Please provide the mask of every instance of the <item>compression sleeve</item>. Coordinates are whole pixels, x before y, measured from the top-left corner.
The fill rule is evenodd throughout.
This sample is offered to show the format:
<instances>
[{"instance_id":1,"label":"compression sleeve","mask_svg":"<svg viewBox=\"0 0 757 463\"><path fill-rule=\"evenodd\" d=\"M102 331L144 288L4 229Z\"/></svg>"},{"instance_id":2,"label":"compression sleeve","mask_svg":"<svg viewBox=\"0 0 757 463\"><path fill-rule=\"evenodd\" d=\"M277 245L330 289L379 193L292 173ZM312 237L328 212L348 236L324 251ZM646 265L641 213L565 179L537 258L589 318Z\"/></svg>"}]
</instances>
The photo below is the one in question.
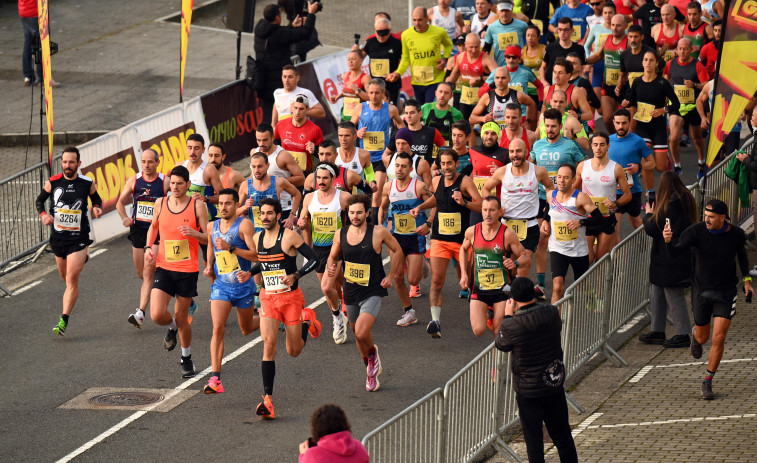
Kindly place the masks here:
<instances>
[{"instance_id":1,"label":"compression sleeve","mask_svg":"<svg viewBox=\"0 0 757 463\"><path fill-rule=\"evenodd\" d=\"M318 265L318 260L316 255L312 248L303 242L303 244L296 249L306 260L304 265L296 272L299 276L301 278L308 273L316 269L317 263Z\"/></svg>"},{"instance_id":2,"label":"compression sleeve","mask_svg":"<svg viewBox=\"0 0 757 463\"><path fill-rule=\"evenodd\" d=\"M356 186L355 184L356 188L360 190L370 197L372 197L373 193L373 191L370 186L367 182L361 179L360 184L359 182Z\"/></svg>"},{"instance_id":3,"label":"compression sleeve","mask_svg":"<svg viewBox=\"0 0 757 463\"><path fill-rule=\"evenodd\" d=\"M89 196L92 201L93 208L94 207L102 208L102 200L98 192L96 190L94 193L89 195Z\"/></svg>"},{"instance_id":4,"label":"compression sleeve","mask_svg":"<svg viewBox=\"0 0 757 463\"><path fill-rule=\"evenodd\" d=\"M375 175L372 164L373 163L369 163L367 167L364 168L365 178L366 182L370 183L371 181L375 181Z\"/></svg>"},{"instance_id":5,"label":"compression sleeve","mask_svg":"<svg viewBox=\"0 0 757 463\"><path fill-rule=\"evenodd\" d=\"M48 192L43 189L42 190L36 200L36 207L37 211L40 215L46 212L45 207L45 203L47 199L52 195Z\"/></svg>"},{"instance_id":6,"label":"compression sleeve","mask_svg":"<svg viewBox=\"0 0 757 463\"><path fill-rule=\"evenodd\" d=\"M605 218L597 206L590 214L589 218L580 220L582 226L591 227L595 227L600 225Z\"/></svg>"},{"instance_id":7,"label":"compression sleeve","mask_svg":"<svg viewBox=\"0 0 757 463\"><path fill-rule=\"evenodd\" d=\"M493 45L492 43L487 43L485 42L483 47L482 50L485 53L490 53Z\"/></svg>"},{"instance_id":8,"label":"compression sleeve","mask_svg":"<svg viewBox=\"0 0 757 463\"><path fill-rule=\"evenodd\" d=\"M253 276L262 272L262 267L260 263L257 263L251 267L250 271Z\"/></svg>"}]
</instances>

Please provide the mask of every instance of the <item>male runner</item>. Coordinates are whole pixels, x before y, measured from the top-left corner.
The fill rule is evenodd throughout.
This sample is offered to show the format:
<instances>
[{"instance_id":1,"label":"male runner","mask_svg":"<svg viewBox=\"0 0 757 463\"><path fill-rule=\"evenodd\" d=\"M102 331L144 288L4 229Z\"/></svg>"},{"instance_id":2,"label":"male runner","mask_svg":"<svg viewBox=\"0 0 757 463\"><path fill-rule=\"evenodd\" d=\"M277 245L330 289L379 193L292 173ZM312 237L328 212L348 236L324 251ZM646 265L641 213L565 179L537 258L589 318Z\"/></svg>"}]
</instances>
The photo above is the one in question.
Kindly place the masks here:
<instances>
[{"instance_id":1,"label":"male runner","mask_svg":"<svg viewBox=\"0 0 757 463\"><path fill-rule=\"evenodd\" d=\"M441 338L440 317L442 306L442 290L445 281L447 267L451 259L458 259L460 247L464 238L464 232L469 226L470 211L480 212L482 198L471 178L458 172L458 154L452 149L441 151L439 158L442 175L432 179L433 196L408 212L414 218L427 209L436 208L436 213L426 221L431 224L431 244L429 253L432 277L430 292L430 300L431 320L427 327L427 332L434 338Z\"/></svg>"},{"instance_id":2,"label":"male runner","mask_svg":"<svg viewBox=\"0 0 757 463\"><path fill-rule=\"evenodd\" d=\"M457 109L450 105L450 101L453 93L453 84L446 82L439 83L435 92L436 99L421 106L422 122L427 126L439 130L448 147L451 142L451 127L453 123L463 119L462 113Z\"/></svg>"},{"instance_id":3,"label":"male runner","mask_svg":"<svg viewBox=\"0 0 757 463\"><path fill-rule=\"evenodd\" d=\"M592 8L597 11L598 5L602 5L599 9L599 18L602 20L596 24L590 26L589 33L584 44L584 48L586 56L590 56L601 48L612 33L611 24L611 20L617 13L614 3L606 3L594 0L591 4ZM597 99L601 99L601 90L604 71L604 64L601 60L593 65L591 81Z\"/></svg>"},{"instance_id":4,"label":"male runner","mask_svg":"<svg viewBox=\"0 0 757 463\"><path fill-rule=\"evenodd\" d=\"M140 163L143 170L127 180L116 204L116 208L124 227L130 227L128 238L132 244L132 253L135 269L142 282L139 305L134 313L128 317L128 321L137 328L141 328L144 320L144 314L149 302L155 268L152 262L147 262L144 258L144 250L147 239L147 232L152 221L154 203L157 198L164 197L168 190L168 178L156 170L160 162L158 152L151 149L145 149L142 154ZM131 215L127 215L125 205L130 202L132 206Z\"/></svg>"},{"instance_id":5,"label":"male runner","mask_svg":"<svg viewBox=\"0 0 757 463\"><path fill-rule=\"evenodd\" d=\"M633 18L641 21L641 25L643 29L644 41L645 45L653 48L657 45L655 39L658 35L653 32L655 27L665 22L662 12L667 4L667 0L655 0L641 5L633 14ZM671 5L672 11L672 19L678 21L683 21L687 18ZM674 32L671 28L669 32Z\"/></svg>"},{"instance_id":6,"label":"male runner","mask_svg":"<svg viewBox=\"0 0 757 463\"><path fill-rule=\"evenodd\" d=\"M78 173L81 164L79 149L69 145L63 151L61 161L63 173L51 176L45 184L36 201L36 208L44 225L53 226L50 236L50 245L55 255L58 271L66 286L62 302L62 314L57 325L53 328L53 332L62 336L66 331L70 315L78 298L79 289L78 284L79 276L88 258L88 247L93 241L89 239L88 198L92 200L92 213L95 219L102 215L102 201L92 180ZM45 212L45 203L50 196L53 198L49 212Z\"/></svg>"},{"instance_id":7,"label":"male runner","mask_svg":"<svg viewBox=\"0 0 757 463\"><path fill-rule=\"evenodd\" d=\"M482 124L489 122L495 122L501 129L505 124L504 118L505 112L505 106L509 103L515 103L523 105L527 108L525 128L532 127L537 115L536 106L532 98L522 91L509 87L510 79L510 74L507 67L500 67L495 70L494 75L495 88L490 90L480 98L469 119L471 125Z\"/></svg>"},{"instance_id":8,"label":"male runner","mask_svg":"<svg viewBox=\"0 0 757 463\"><path fill-rule=\"evenodd\" d=\"M711 25L703 21L702 16L702 4L695 0L688 4L686 10L688 22L684 27L683 35L682 37L690 39L692 50L691 55L693 59L697 60L702 46L714 39L714 33Z\"/></svg>"},{"instance_id":9,"label":"male runner","mask_svg":"<svg viewBox=\"0 0 757 463\"><path fill-rule=\"evenodd\" d=\"M532 132L521 125L522 117L522 112L521 105L514 103L507 103L505 106L504 121L504 129L501 131L499 145L504 148L509 148L511 141L518 140L522 140L526 147L526 152L529 153L531 147L539 138L536 132Z\"/></svg>"},{"instance_id":10,"label":"male runner","mask_svg":"<svg viewBox=\"0 0 757 463\"><path fill-rule=\"evenodd\" d=\"M506 48L511 45L516 45L521 48L526 45L525 32L529 25L521 20L513 18L513 4L512 0L504 0L497 3L497 9L498 21L493 22L488 26L484 40L485 42L484 51L491 54L499 66L506 66L505 53Z\"/></svg>"},{"instance_id":11,"label":"male runner","mask_svg":"<svg viewBox=\"0 0 757 463\"><path fill-rule=\"evenodd\" d=\"M558 40L547 45L541 67L539 70L541 79L546 87L552 84L553 72L553 66L557 58L565 58L570 53L575 51L584 63L586 59L585 51L582 45L570 39L574 31L573 22L570 17L562 17L557 22L556 28Z\"/></svg>"},{"instance_id":12,"label":"male runner","mask_svg":"<svg viewBox=\"0 0 757 463\"><path fill-rule=\"evenodd\" d=\"M239 216L249 216L253 222L256 232L262 231L263 226L260 216L260 202L265 198L274 198L283 203L283 199L285 191L292 199L291 204L295 211L299 208L302 197L300 193L288 179L270 174L271 170L268 157L261 151L251 153L251 177L240 186L239 196L244 199L236 211ZM281 223L285 228L292 229L296 221L296 215L288 215Z\"/></svg>"},{"instance_id":13,"label":"male runner","mask_svg":"<svg viewBox=\"0 0 757 463\"><path fill-rule=\"evenodd\" d=\"M411 98L405 102L405 108L404 117L407 127L412 135L412 143L410 147L412 154L417 155L426 160L429 164L433 164L438 152L439 148L449 144L443 137L438 129L424 125L421 120L422 112L422 105L416 100ZM394 133L381 159L390 158L397 150L395 143L395 135Z\"/></svg>"},{"instance_id":14,"label":"male runner","mask_svg":"<svg viewBox=\"0 0 757 463\"><path fill-rule=\"evenodd\" d=\"M335 235L343 227L342 219L350 193L336 188L335 182L337 167L329 162L320 162L314 172L317 189L306 196L298 222L298 226L303 230L306 241L310 241L317 259L316 272L319 282L323 283L323 277ZM342 344L346 342L347 336L343 315L340 309L340 302L341 294L337 287L332 291L323 291L333 318L333 339L336 344ZM341 274L337 277L341 282Z\"/></svg>"},{"instance_id":15,"label":"male runner","mask_svg":"<svg viewBox=\"0 0 757 463\"><path fill-rule=\"evenodd\" d=\"M621 88L616 87L616 94L623 100L625 99L633 82L644 74L644 67L643 63L645 53L650 51L655 52L654 48L646 46L643 41L644 37L641 26L633 24L628 27L628 48L620 54L620 78ZM635 118L634 120L634 129L635 127Z\"/></svg>"},{"instance_id":16,"label":"male runner","mask_svg":"<svg viewBox=\"0 0 757 463\"><path fill-rule=\"evenodd\" d=\"M254 314L254 288L251 271L251 259L258 259L254 249L254 227L250 221L236 215L236 207L240 197L234 188L225 188L220 191L218 204L220 219L213 222L212 228L208 232L209 258L204 270L204 275L212 279L212 287L210 301L213 330L210 346L212 371L208 383L203 390L206 394L223 393L224 389L221 379L221 368L224 351L224 340L226 325L232 306L236 306L238 322L242 334L246 335L260 328L260 318Z\"/></svg>"},{"instance_id":17,"label":"male runner","mask_svg":"<svg viewBox=\"0 0 757 463\"><path fill-rule=\"evenodd\" d=\"M298 85L300 80L299 72L295 66L291 65L285 65L282 69L282 78L283 88L276 89L273 93L275 103L273 107L271 125L275 127L280 120L291 117L291 102L298 96L304 96L307 100L308 109L307 116L314 118L323 118L327 115L322 105L311 91Z\"/></svg>"},{"instance_id":18,"label":"male runner","mask_svg":"<svg viewBox=\"0 0 757 463\"><path fill-rule=\"evenodd\" d=\"M547 109L551 108L551 101L554 93L559 90L566 94L566 108L570 115L581 121L587 131L587 122L593 119L593 110L588 101L586 91L571 84L570 79L573 73L573 63L565 58L558 58L553 65L553 84L547 90L545 96L545 106Z\"/></svg>"},{"instance_id":19,"label":"male runner","mask_svg":"<svg viewBox=\"0 0 757 463\"><path fill-rule=\"evenodd\" d=\"M283 322L286 332L286 351L292 357L297 357L306 343L308 331L314 339L320 335L321 325L312 309L306 308L304 296L297 282L304 276L315 269L317 264L316 256L299 234L280 225L282 213L281 203L270 197L261 201L261 220L265 230L255 233L253 241L259 261L251 270L252 275L262 274L264 287L261 293L260 328L264 346L261 367L264 390L263 401L257 406L256 414L266 419L275 419L275 414L272 401L274 381L276 371L275 362L279 325ZM296 259L298 254L305 258L303 267L297 269Z\"/></svg>"},{"instance_id":20,"label":"male runner","mask_svg":"<svg viewBox=\"0 0 757 463\"><path fill-rule=\"evenodd\" d=\"M296 187L302 187L305 179L305 176L298 163L292 155L281 147L273 143L273 135L274 129L269 125L265 123L261 123L256 130L256 139L258 147L257 152L267 155L268 171L269 175L287 179L290 183ZM292 210L297 211L293 206L293 194L284 190L279 198L282 206L282 218L285 220L289 218ZM292 220L287 228L292 228L293 221ZM241 198L245 196L240 194Z\"/></svg>"},{"instance_id":21,"label":"male runner","mask_svg":"<svg viewBox=\"0 0 757 463\"><path fill-rule=\"evenodd\" d=\"M666 63L670 61L675 57L675 53L679 39L683 36L683 25L676 21L676 15L681 13L675 7L669 4L665 4L660 9L662 23L656 25L652 28L651 33L656 45L659 54Z\"/></svg>"},{"instance_id":22,"label":"male runner","mask_svg":"<svg viewBox=\"0 0 757 463\"><path fill-rule=\"evenodd\" d=\"M411 175L414 169L413 164L413 158L408 152L399 152L393 158L395 179L385 184L382 195L381 208L379 214L382 223L387 210L391 215L392 219L391 233L400 245L405 260L403 262L407 269L407 280L412 288L417 287L423 275L424 256L426 249L426 237L431 229L425 212L421 212L414 218L410 215L409 211L426 201L432 194L426 183ZM395 274L395 289L404 309L404 315L397 321L398 326L408 326L417 322L415 311L412 306L411 297L419 297L411 293L406 286L404 273ZM428 179L432 180L429 172Z\"/></svg>"},{"instance_id":23,"label":"male runner","mask_svg":"<svg viewBox=\"0 0 757 463\"><path fill-rule=\"evenodd\" d=\"M554 90L551 95L548 105L551 109L556 109L562 116L562 122L560 134L564 137L574 140L585 153L589 153L589 142L585 127L575 116L575 111L567 111L567 94L561 90ZM546 136L546 131L544 123L544 113L540 117L538 125L538 137L543 140ZM559 64L555 64L556 72L559 68Z\"/></svg>"},{"instance_id":24,"label":"male runner","mask_svg":"<svg viewBox=\"0 0 757 463\"><path fill-rule=\"evenodd\" d=\"M470 156L468 144L472 130L470 125L466 119L453 123L452 130L452 144L451 148L458 153L458 172L464 175L470 176L472 172L472 165L470 161ZM441 175L440 168L440 161L438 155L432 167L432 178Z\"/></svg>"},{"instance_id":25,"label":"male runner","mask_svg":"<svg viewBox=\"0 0 757 463\"><path fill-rule=\"evenodd\" d=\"M177 166L170 172L170 187L171 195L155 200L153 220L148 231L145 258L149 262L157 261L150 301L151 318L157 325L168 326L168 330L163 343L164 347L171 352L177 344L177 333L181 344L181 355L182 377L187 378L195 375L191 354L192 329L188 318L190 305L193 297L197 296L197 280L199 272L199 262L198 253L200 244L207 244L207 233L208 215L206 203L188 195L190 177L188 169L182 166ZM172 297L176 299L173 318L168 311L168 305ZM157 256L152 249L159 235L160 239Z\"/></svg>"},{"instance_id":26,"label":"male runner","mask_svg":"<svg viewBox=\"0 0 757 463\"><path fill-rule=\"evenodd\" d=\"M450 7L451 0L438 0L438 4L432 8L428 8L427 12L429 20L432 24L442 28L446 31L450 40L454 42L464 27L464 24L462 14L454 8Z\"/></svg>"},{"instance_id":27,"label":"male runner","mask_svg":"<svg viewBox=\"0 0 757 463\"><path fill-rule=\"evenodd\" d=\"M465 39L465 51L452 58L454 64L450 75L445 81L453 83L461 81L460 111L464 119L468 120L479 99L478 90L484 84L486 77L498 67L493 57L481 51L481 39L474 33L469 33Z\"/></svg>"},{"instance_id":28,"label":"male runner","mask_svg":"<svg viewBox=\"0 0 757 463\"><path fill-rule=\"evenodd\" d=\"M413 153L411 149L415 141L410 130L405 127L395 133L395 146L397 153L390 155L386 152L382 158L386 168L388 181L394 180L396 176L395 168L394 164L395 160L400 153L408 154L412 159L410 177L421 180L428 185L431 181L432 176L429 163L422 157ZM388 183L384 183L385 192Z\"/></svg>"},{"instance_id":29,"label":"male runner","mask_svg":"<svg viewBox=\"0 0 757 463\"><path fill-rule=\"evenodd\" d=\"M616 14L611 21L612 34L600 47L597 52L587 59L587 64L594 64L604 59L604 73L601 99L603 120L605 127L612 131L611 117L617 109L624 96L621 92L624 84L620 78L621 66L620 54L628 48L628 37L626 33L627 24L626 17L621 14Z\"/></svg>"},{"instance_id":30,"label":"male runner","mask_svg":"<svg viewBox=\"0 0 757 463\"><path fill-rule=\"evenodd\" d=\"M281 147L292 155L303 172L312 172L313 166L313 156L315 152L315 147L324 140L322 130L307 117L308 105L307 97L298 94L290 105L292 117L281 120L274 130L274 139L281 140Z\"/></svg>"},{"instance_id":31,"label":"male runner","mask_svg":"<svg viewBox=\"0 0 757 463\"><path fill-rule=\"evenodd\" d=\"M225 145L215 142L209 145L207 150L208 156L208 162L216 168L223 188L231 188L238 191L241 185L245 180L244 176L229 166L224 165L226 157Z\"/></svg>"},{"instance_id":32,"label":"male runner","mask_svg":"<svg viewBox=\"0 0 757 463\"><path fill-rule=\"evenodd\" d=\"M188 169L190 177L188 187L192 197L199 201L206 202L209 216L209 220L214 220L216 216L217 191L223 188L217 169L207 161L203 161L202 156L205 151L204 138L198 132L187 136L187 155L188 159L181 164Z\"/></svg>"},{"instance_id":33,"label":"male runner","mask_svg":"<svg viewBox=\"0 0 757 463\"><path fill-rule=\"evenodd\" d=\"M508 148L504 148L499 145L500 132L500 126L494 122L488 122L483 125L481 130L482 144L474 146L470 149L470 153L472 166L472 179L475 185L482 197L491 195L483 189L484 185L497 169L510 162ZM476 211L471 213L471 224L474 225L482 220L480 213ZM499 186L490 194L495 195L500 195Z\"/></svg>"},{"instance_id":34,"label":"male runner","mask_svg":"<svg viewBox=\"0 0 757 463\"><path fill-rule=\"evenodd\" d=\"M335 164L358 174L359 176L364 177L374 191L378 188L375 176L373 164L371 161L371 153L366 150L356 146L357 132L355 125L349 121L341 121L337 127L337 136L339 143Z\"/></svg>"},{"instance_id":35,"label":"male runner","mask_svg":"<svg viewBox=\"0 0 757 463\"><path fill-rule=\"evenodd\" d=\"M360 51L363 56L369 56L369 67L371 78L380 78L385 80L390 102L399 108L400 101L401 81L399 80L393 82L388 80L391 70L397 68L401 59L402 53L402 43L400 38L394 36L391 31L392 24L390 20L386 18L380 17L375 19L374 27L376 35L368 38L362 50L357 45L353 45L352 50Z\"/></svg>"},{"instance_id":36,"label":"male runner","mask_svg":"<svg viewBox=\"0 0 757 463\"><path fill-rule=\"evenodd\" d=\"M342 228L335 238L328 261L328 278L321 284L333 291L336 284L337 262L343 261L344 283L343 291L350 325L355 334L356 344L366 366L367 376L365 389L369 392L377 391L381 385L378 378L383 370L377 347L374 342L372 328L376 320L381 304L381 298L388 295L386 289L392 285L392 281L402 272L401 263L405 260L400 246L387 229L377 225L369 224L367 220L370 212L370 198L365 195L354 195L349 198L347 203L350 226ZM384 244L390 252L391 264L389 273L385 277L381 254Z\"/></svg>"},{"instance_id":37,"label":"male runner","mask_svg":"<svg viewBox=\"0 0 757 463\"><path fill-rule=\"evenodd\" d=\"M339 190L348 192L352 192L355 188L366 194L372 194L371 186L363 180L359 174L342 166L338 166L336 176L333 181L335 187ZM325 140L318 145L318 153L319 163L326 162L336 165L337 160L339 157L335 143L330 140ZM304 197L317 189L317 185L315 181L315 174L311 172L306 179L304 185Z\"/></svg>"},{"instance_id":38,"label":"male runner","mask_svg":"<svg viewBox=\"0 0 757 463\"><path fill-rule=\"evenodd\" d=\"M673 256L681 254L684 250L691 249L696 257L693 274L694 292L693 310L695 325L691 342L691 356L698 360L702 355L702 345L709 339L711 319L713 324L712 343L705 376L702 386L702 395L705 400L715 399L715 394L712 390L712 379L716 372L723 355L725 340L732 318L735 313L738 279L736 275L736 263L737 259L743 279L743 291L750 297L754 293L749 272L748 256L745 248L746 238L744 231L728 222L729 218L727 204L714 198L705 206L704 221L692 225L683 231L678 242L670 245L673 233L669 225L664 226L663 235L668 249Z\"/></svg>"},{"instance_id":39,"label":"male runner","mask_svg":"<svg viewBox=\"0 0 757 463\"><path fill-rule=\"evenodd\" d=\"M583 42L588 34L588 27L587 18L594 14L594 10L588 4L579 2L581 0L565 0L564 4L555 10L548 27L550 32L554 33L558 33L558 22L560 18L567 17L573 21L573 30L570 37L573 42Z\"/></svg>"}]
</instances>

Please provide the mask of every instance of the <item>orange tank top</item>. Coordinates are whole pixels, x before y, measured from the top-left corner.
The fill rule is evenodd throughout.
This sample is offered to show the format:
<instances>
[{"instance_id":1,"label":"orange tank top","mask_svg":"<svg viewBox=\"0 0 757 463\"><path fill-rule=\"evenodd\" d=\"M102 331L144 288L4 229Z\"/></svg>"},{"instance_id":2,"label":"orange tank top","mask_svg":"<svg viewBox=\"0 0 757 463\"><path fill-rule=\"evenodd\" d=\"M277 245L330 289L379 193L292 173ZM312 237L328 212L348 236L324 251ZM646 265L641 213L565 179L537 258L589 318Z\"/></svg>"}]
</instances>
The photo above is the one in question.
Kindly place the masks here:
<instances>
[{"instance_id":1,"label":"orange tank top","mask_svg":"<svg viewBox=\"0 0 757 463\"><path fill-rule=\"evenodd\" d=\"M223 188L231 188L230 181L230 169L231 168L227 167L226 173L223 179L222 180L222 184Z\"/></svg>"},{"instance_id":2,"label":"orange tank top","mask_svg":"<svg viewBox=\"0 0 757 463\"><path fill-rule=\"evenodd\" d=\"M186 207L178 212L172 211L169 206L170 199L166 198L157 217L154 221L158 224L160 242L157 260L157 267L167 270L186 273L199 272L199 263L198 259L199 243L195 237L183 236L178 227L187 225L196 231L200 231L199 223L196 214L195 198L190 198Z\"/></svg>"}]
</instances>

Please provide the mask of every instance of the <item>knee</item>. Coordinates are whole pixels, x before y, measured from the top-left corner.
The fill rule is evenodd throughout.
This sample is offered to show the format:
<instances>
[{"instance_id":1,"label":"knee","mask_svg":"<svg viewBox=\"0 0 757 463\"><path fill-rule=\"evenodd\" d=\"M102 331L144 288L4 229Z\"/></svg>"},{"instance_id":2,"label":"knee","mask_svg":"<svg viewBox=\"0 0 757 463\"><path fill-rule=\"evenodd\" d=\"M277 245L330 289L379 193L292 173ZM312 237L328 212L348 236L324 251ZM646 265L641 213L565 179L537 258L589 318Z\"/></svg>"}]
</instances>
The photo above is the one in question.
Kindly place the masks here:
<instances>
[{"instance_id":1,"label":"knee","mask_svg":"<svg viewBox=\"0 0 757 463\"><path fill-rule=\"evenodd\" d=\"M443 279L441 277L437 277L432 275L431 288L433 290L441 291L442 288L444 283Z\"/></svg>"},{"instance_id":2,"label":"knee","mask_svg":"<svg viewBox=\"0 0 757 463\"><path fill-rule=\"evenodd\" d=\"M369 330L359 327L356 326L354 332L355 330L355 336L356 340L360 342L364 342L368 340L370 334L370 330Z\"/></svg>"},{"instance_id":3,"label":"knee","mask_svg":"<svg viewBox=\"0 0 757 463\"><path fill-rule=\"evenodd\" d=\"M225 325L214 325L213 330L213 335L212 333L213 338L219 339L223 339L225 335Z\"/></svg>"},{"instance_id":4,"label":"knee","mask_svg":"<svg viewBox=\"0 0 757 463\"><path fill-rule=\"evenodd\" d=\"M302 346L297 347L287 344L287 352L290 357L295 357L299 356L302 350Z\"/></svg>"},{"instance_id":5,"label":"knee","mask_svg":"<svg viewBox=\"0 0 757 463\"><path fill-rule=\"evenodd\" d=\"M713 333L712 338L712 342L713 346L717 346L721 347L724 346L726 335L723 333Z\"/></svg>"},{"instance_id":6,"label":"knee","mask_svg":"<svg viewBox=\"0 0 757 463\"><path fill-rule=\"evenodd\" d=\"M472 329L473 332L476 337L480 337L481 336L489 330L485 327L487 326L481 327L473 326Z\"/></svg>"}]
</instances>

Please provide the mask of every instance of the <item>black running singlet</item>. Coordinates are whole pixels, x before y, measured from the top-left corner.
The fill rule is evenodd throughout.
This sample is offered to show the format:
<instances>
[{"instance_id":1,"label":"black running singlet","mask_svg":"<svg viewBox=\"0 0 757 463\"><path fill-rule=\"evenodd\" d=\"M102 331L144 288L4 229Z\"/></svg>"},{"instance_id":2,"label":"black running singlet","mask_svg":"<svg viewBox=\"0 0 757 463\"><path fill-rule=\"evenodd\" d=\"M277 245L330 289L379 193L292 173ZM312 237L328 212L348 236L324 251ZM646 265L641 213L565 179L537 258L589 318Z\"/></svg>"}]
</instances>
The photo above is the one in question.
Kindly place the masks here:
<instances>
[{"instance_id":1,"label":"black running singlet","mask_svg":"<svg viewBox=\"0 0 757 463\"><path fill-rule=\"evenodd\" d=\"M281 284L281 278L287 275L293 274L297 271L296 260L296 256L291 256L282 251L281 242L286 228L281 226L274 246L266 249L264 245L265 231L263 231L259 237L257 251L260 264L264 287L267 293L279 293L297 289L299 284L296 280L291 287Z\"/></svg>"},{"instance_id":2,"label":"black running singlet","mask_svg":"<svg viewBox=\"0 0 757 463\"><path fill-rule=\"evenodd\" d=\"M374 251L373 244L373 237L374 225L368 223L366 232L362 241L356 245L349 244L347 237L348 230L352 227L345 227L340 230L340 239L344 276L344 300L346 304L355 305L373 296L385 297L389 292L379 284L385 277L381 254Z\"/></svg>"}]
</instances>

